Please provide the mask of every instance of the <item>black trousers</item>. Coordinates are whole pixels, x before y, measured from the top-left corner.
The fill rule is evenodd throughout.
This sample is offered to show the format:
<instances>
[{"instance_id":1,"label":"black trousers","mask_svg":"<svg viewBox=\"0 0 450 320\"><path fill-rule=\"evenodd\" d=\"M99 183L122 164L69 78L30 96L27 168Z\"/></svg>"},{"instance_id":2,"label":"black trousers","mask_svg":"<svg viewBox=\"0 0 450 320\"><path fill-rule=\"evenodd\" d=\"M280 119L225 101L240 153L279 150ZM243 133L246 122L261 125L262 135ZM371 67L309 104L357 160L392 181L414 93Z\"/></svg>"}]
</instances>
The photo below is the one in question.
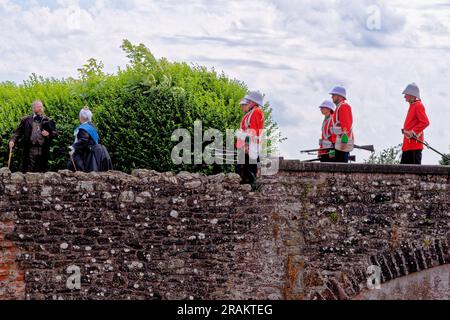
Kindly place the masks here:
<instances>
[{"instance_id":1,"label":"black trousers","mask_svg":"<svg viewBox=\"0 0 450 320\"><path fill-rule=\"evenodd\" d=\"M337 150L336 149L336 154L334 160L334 162L339 163L349 163L350 152L344 152Z\"/></svg>"},{"instance_id":2,"label":"black trousers","mask_svg":"<svg viewBox=\"0 0 450 320\"><path fill-rule=\"evenodd\" d=\"M325 163L334 162L334 158L330 158L329 154L324 154L319 156L320 160L321 163Z\"/></svg>"},{"instance_id":3,"label":"black trousers","mask_svg":"<svg viewBox=\"0 0 450 320\"><path fill-rule=\"evenodd\" d=\"M236 167L236 173L240 175L242 179L242 183L245 184L253 184L255 183L257 179L258 169L258 164L252 164L250 163L250 159L248 155L246 155L245 158L245 164L238 164ZM259 164L259 160L258 158L258 162Z\"/></svg>"},{"instance_id":4,"label":"black trousers","mask_svg":"<svg viewBox=\"0 0 450 320\"><path fill-rule=\"evenodd\" d=\"M422 161L422 150L413 150L411 151L407 151L403 152L401 162L401 164L408 165L421 165Z\"/></svg>"},{"instance_id":5,"label":"black trousers","mask_svg":"<svg viewBox=\"0 0 450 320\"><path fill-rule=\"evenodd\" d=\"M22 162L22 172L25 173L29 172L32 173L44 173L48 171L49 148L43 147L31 147L25 150L24 151Z\"/></svg>"}]
</instances>

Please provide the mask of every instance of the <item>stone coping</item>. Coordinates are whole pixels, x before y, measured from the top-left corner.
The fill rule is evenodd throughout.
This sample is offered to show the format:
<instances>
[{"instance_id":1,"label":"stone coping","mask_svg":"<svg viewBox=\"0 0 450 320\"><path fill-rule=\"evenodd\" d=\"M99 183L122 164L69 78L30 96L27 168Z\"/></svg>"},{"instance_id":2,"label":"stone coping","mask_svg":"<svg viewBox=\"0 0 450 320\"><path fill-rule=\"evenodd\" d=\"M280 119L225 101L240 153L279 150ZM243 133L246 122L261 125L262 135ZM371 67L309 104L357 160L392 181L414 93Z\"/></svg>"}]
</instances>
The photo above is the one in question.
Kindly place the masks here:
<instances>
[{"instance_id":1,"label":"stone coping","mask_svg":"<svg viewBox=\"0 0 450 320\"><path fill-rule=\"evenodd\" d=\"M304 172L347 173L387 174L437 175L440 176L450 176L450 166L434 166L424 165L420 166L414 165L386 165L364 164L348 164L326 163L306 163L299 160L289 160L281 159L279 165L279 172ZM208 177L203 174L183 172L176 174L169 172L165 173L161 173L151 170L144 170L138 169L133 171L132 175L116 171L112 171L105 173L83 173L81 172L75 173L65 170L56 173L50 172L43 174L29 174L24 175L20 173L12 174L8 168L0 168L0 177L4 178L12 176L20 180L33 177L34 178L29 180L39 180L52 178L58 180L65 177L76 178L83 180L95 180L107 177L113 177L123 179L132 179L156 176L161 176L168 179L173 178L181 178L181 180L205 179L209 180L213 177ZM226 178L236 183L239 181L239 177L234 173L225 175L224 174L213 176L221 179Z\"/></svg>"},{"instance_id":2,"label":"stone coping","mask_svg":"<svg viewBox=\"0 0 450 320\"><path fill-rule=\"evenodd\" d=\"M293 172L322 172L345 173L359 173L382 174L404 174L427 175L445 175L450 176L450 166L434 166L424 165L420 166L416 165L386 165L364 164L348 164L326 163L306 163L299 160L286 160L282 159L280 162L280 171Z\"/></svg>"}]
</instances>

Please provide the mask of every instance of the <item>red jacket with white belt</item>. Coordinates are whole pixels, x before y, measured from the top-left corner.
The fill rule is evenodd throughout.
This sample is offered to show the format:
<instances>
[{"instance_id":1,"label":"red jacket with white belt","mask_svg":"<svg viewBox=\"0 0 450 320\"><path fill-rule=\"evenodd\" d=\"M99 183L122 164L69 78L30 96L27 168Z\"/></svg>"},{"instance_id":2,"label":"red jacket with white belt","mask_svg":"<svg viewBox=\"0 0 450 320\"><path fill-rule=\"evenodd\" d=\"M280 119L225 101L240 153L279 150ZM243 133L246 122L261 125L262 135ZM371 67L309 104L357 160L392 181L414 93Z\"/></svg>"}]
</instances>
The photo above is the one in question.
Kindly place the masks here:
<instances>
[{"instance_id":1,"label":"red jacket with white belt","mask_svg":"<svg viewBox=\"0 0 450 320\"><path fill-rule=\"evenodd\" d=\"M334 124L339 125L343 132L347 132L348 137L352 137L353 133L353 118L352 109L350 105L345 102L338 106L336 111L333 116L333 120Z\"/></svg>"},{"instance_id":2,"label":"red jacket with white belt","mask_svg":"<svg viewBox=\"0 0 450 320\"><path fill-rule=\"evenodd\" d=\"M330 117L325 118L325 119L322 126L322 136L320 142L320 148L319 155L327 154L330 150L321 150L330 147L324 144L330 144L331 142L333 148L336 141L336 135L332 132L333 124L333 115L328 116Z\"/></svg>"},{"instance_id":3,"label":"red jacket with white belt","mask_svg":"<svg viewBox=\"0 0 450 320\"><path fill-rule=\"evenodd\" d=\"M265 118L263 110L259 107L255 107L243 117L241 124L241 130L249 135L259 143L258 139L262 136L264 128ZM236 146L239 150L245 146L245 141L241 139L238 139Z\"/></svg>"},{"instance_id":4,"label":"red jacket with white belt","mask_svg":"<svg viewBox=\"0 0 450 320\"><path fill-rule=\"evenodd\" d=\"M424 131L430 124L428 117L426 113L425 108L422 102L419 100L411 104L405 121L404 128L407 131L412 131L418 136L420 141L424 141ZM405 137L403 145L403 151L424 150L424 145L418 142L413 139L409 139Z\"/></svg>"}]
</instances>

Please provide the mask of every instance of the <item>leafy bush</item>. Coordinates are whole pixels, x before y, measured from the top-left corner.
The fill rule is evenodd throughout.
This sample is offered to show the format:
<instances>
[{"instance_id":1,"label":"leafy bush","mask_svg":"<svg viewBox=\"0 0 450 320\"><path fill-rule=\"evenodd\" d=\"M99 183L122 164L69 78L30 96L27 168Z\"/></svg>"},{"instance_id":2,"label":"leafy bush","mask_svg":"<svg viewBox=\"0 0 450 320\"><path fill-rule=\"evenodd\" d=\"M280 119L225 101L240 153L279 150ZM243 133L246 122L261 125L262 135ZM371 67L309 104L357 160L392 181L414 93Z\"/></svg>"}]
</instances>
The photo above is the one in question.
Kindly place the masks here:
<instances>
[{"instance_id":1,"label":"leafy bush","mask_svg":"<svg viewBox=\"0 0 450 320\"><path fill-rule=\"evenodd\" d=\"M402 144L399 145L394 147L391 147L384 150L377 154L373 153L370 157L365 163L370 164L400 164L401 159L400 159L402 151Z\"/></svg>"},{"instance_id":2,"label":"leafy bush","mask_svg":"<svg viewBox=\"0 0 450 320\"><path fill-rule=\"evenodd\" d=\"M68 160L67 149L73 142L73 132L78 124L78 114L83 105L88 105L94 113L94 122L99 130L101 141L109 150L116 170L128 172L136 168L145 168L163 171L169 170L176 171L182 170L199 171L209 173L230 170L227 166L214 167L200 166L175 166L170 159L171 152L176 143L171 141L171 134L175 130L183 127L192 131L195 120L202 120L204 130L211 128L220 129L225 135L226 129L238 129L243 114L239 106L240 99L245 95L247 88L245 84L239 81L230 79L224 74L217 74L215 70L209 70L201 66L191 66L185 63L170 62L165 59L156 59L144 45L135 46L125 39L122 46L130 62L124 69L120 69L114 74L108 74L103 71L103 64L92 58L79 70L79 79L47 79L33 75L21 85L10 82L0 83L0 116L2 120L0 130L4 152L0 156L1 163L6 165L8 154L7 143L22 117L31 113L31 102L39 98L44 102L47 115L56 121L60 135L53 145L50 167L53 171L64 169ZM266 129L273 135L278 132L277 124L272 120L270 104L266 104L264 109L267 119ZM19 149L14 154L13 168L19 168Z\"/></svg>"},{"instance_id":3,"label":"leafy bush","mask_svg":"<svg viewBox=\"0 0 450 320\"><path fill-rule=\"evenodd\" d=\"M446 157L442 157L442 160L440 161L440 165L446 166L450 166L450 154L447 154Z\"/></svg>"}]
</instances>

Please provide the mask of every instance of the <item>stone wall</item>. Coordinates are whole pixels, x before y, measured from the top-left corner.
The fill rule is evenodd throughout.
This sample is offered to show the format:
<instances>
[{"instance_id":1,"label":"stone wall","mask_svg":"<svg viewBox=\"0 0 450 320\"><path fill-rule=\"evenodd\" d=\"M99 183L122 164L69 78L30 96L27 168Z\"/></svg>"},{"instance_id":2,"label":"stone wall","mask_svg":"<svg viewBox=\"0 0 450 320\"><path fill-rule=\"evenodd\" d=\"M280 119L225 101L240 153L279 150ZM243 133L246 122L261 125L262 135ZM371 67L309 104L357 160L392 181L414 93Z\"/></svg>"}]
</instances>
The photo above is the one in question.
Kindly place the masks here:
<instances>
[{"instance_id":1,"label":"stone wall","mask_svg":"<svg viewBox=\"0 0 450 320\"><path fill-rule=\"evenodd\" d=\"M134 176L113 172L101 175L63 172L44 174L11 174L3 169L0 191L0 219L2 226L1 246L8 249L6 259L18 252L15 266L8 264L0 271L14 273L25 272L26 293L12 289L17 280L10 277L2 279L2 287L11 289L0 291L0 298L55 299L202 299L267 297L257 284L264 280L265 261L256 258L264 254L263 239L272 237L265 233L270 222L265 214L261 214L255 195L249 192L250 186L241 186L237 175L222 175L210 177L184 173L177 175L135 170ZM67 281L72 274L67 272L81 268L81 290L68 290Z\"/></svg>"},{"instance_id":2,"label":"stone wall","mask_svg":"<svg viewBox=\"0 0 450 320\"><path fill-rule=\"evenodd\" d=\"M282 165L283 171L277 176L265 179L264 196L278 199L275 211L278 216L290 222L281 224L285 231L279 235L283 240L282 255L287 271L286 278L288 285L283 297L289 299L351 299L366 288L369 266L381 267L381 283L431 268L450 263L450 193L449 188L450 167L339 165L304 164L297 161L287 161Z\"/></svg>"},{"instance_id":3,"label":"stone wall","mask_svg":"<svg viewBox=\"0 0 450 320\"><path fill-rule=\"evenodd\" d=\"M0 169L0 299L352 299L363 290L367 281L367 266L375 265L381 266L383 282L436 266L450 263L449 240L450 207L449 184L450 167L400 167L304 164L294 161L283 161L279 175L262 179L262 191L253 193L248 186L239 184L239 177L233 174L208 177L196 174L182 173L178 175L137 169L131 176L116 171L99 175L67 172L23 175ZM76 281L79 270L81 282L79 288Z\"/></svg>"}]
</instances>

